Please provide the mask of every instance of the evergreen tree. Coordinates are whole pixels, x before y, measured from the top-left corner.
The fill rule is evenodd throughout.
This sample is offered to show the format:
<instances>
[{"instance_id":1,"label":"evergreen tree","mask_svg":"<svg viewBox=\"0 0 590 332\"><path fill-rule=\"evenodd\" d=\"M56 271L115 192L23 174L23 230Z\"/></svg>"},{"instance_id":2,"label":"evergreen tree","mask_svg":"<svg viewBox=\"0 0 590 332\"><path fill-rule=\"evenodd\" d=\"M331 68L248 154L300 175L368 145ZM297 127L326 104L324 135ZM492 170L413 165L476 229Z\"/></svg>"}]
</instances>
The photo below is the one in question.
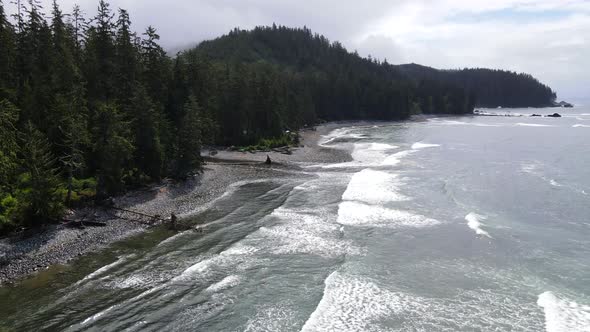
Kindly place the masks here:
<instances>
[{"instance_id":1,"label":"evergreen tree","mask_svg":"<svg viewBox=\"0 0 590 332\"><path fill-rule=\"evenodd\" d=\"M202 110L195 97L191 94L184 108L184 113L178 133L178 139L176 147L176 158L175 177L180 178L186 178L192 172L198 170L202 163L202 159L200 153L202 141L202 131L203 123L201 120L201 114Z\"/></svg>"},{"instance_id":2,"label":"evergreen tree","mask_svg":"<svg viewBox=\"0 0 590 332\"><path fill-rule=\"evenodd\" d=\"M159 124L160 117L153 103L142 86L137 86L134 91L131 103L133 108L134 114L133 113L135 136L135 158L137 167L152 179L156 180L160 180L164 160L163 149L160 141Z\"/></svg>"},{"instance_id":3,"label":"evergreen tree","mask_svg":"<svg viewBox=\"0 0 590 332\"><path fill-rule=\"evenodd\" d=\"M21 177L20 184L20 189L17 193L18 200L26 202L25 212L24 210L25 221L31 225L35 225L46 220L56 220L60 216L63 207L61 197L58 191L60 182L58 176L58 169L56 165L56 160L51 151L51 147L45 136L38 130L34 126L30 121L25 126L19 138L20 146L20 159L21 167L25 172Z\"/></svg>"},{"instance_id":4,"label":"evergreen tree","mask_svg":"<svg viewBox=\"0 0 590 332\"><path fill-rule=\"evenodd\" d=\"M0 48L0 99L7 98L14 99L13 93L15 80L14 73L15 32L13 27L7 19L2 1L0 0L0 45L3 45Z\"/></svg>"},{"instance_id":5,"label":"evergreen tree","mask_svg":"<svg viewBox=\"0 0 590 332\"><path fill-rule=\"evenodd\" d=\"M123 177L133 155L134 147L130 140L129 123L125 121L123 116L115 105L111 104L99 104L92 120L92 133L94 144L92 148L93 162L96 168L97 178L98 182L97 193L98 197L103 197L120 192L124 187Z\"/></svg>"}]
</instances>

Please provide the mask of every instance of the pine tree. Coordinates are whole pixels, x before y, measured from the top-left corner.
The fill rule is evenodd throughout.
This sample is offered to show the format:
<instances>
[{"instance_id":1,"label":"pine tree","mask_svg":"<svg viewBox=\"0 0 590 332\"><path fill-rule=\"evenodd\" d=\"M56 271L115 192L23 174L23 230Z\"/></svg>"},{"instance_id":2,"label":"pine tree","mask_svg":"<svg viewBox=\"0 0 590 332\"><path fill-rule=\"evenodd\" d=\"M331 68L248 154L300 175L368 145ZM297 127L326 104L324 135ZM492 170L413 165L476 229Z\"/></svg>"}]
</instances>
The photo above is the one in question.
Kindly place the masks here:
<instances>
[{"instance_id":1,"label":"pine tree","mask_svg":"<svg viewBox=\"0 0 590 332\"><path fill-rule=\"evenodd\" d=\"M139 79L138 70L139 72L138 55L139 51L136 47L134 41L135 37L131 30L131 24L128 12L120 8L117 23L117 28L115 45L116 53L115 63L116 69L115 83L117 87L117 98L121 107L124 112L129 113L132 106L131 100L136 84Z\"/></svg>"},{"instance_id":2,"label":"pine tree","mask_svg":"<svg viewBox=\"0 0 590 332\"><path fill-rule=\"evenodd\" d=\"M17 132L16 124L17 124L19 110L7 100L0 100L0 200L3 196L2 193L10 193L14 188L14 182L17 172L18 166L17 153L18 149Z\"/></svg>"},{"instance_id":3,"label":"pine tree","mask_svg":"<svg viewBox=\"0 0 590 332\"><path fill-rule=\"evenodd\" d=\"M116 51L114 43L113 19L114 15L111 11L107 2L100 0L98 8L98 14L94 17L95 26L89 27L86 33L85 58L84 70L87 83L88 94L88 98L93 108L99 104L111 101L117 94L117 88L115 84L115 61Z\"/></svg>"},{"instance_id":4,"label":"pine tree","mask_svg":"<svg viewBox=\"0 0 590 332\"><path fill-rule=\"evenodd\" d=\"M135 136L135 156L136 164L140 170L152 179L156 180L160 180L164 161L163 148L160 141L159 122L160 118L157 110L148 95L145 89L141 86L137 86L134 91L131 101L133 113Z\"/></svg>"},{"instance_id":5,"label":"pine tree","mask_svg":"<svg viewBox=\"0 0 590 332\"><path fill-rule=\"evenodd\" d=\"M0 100L4 98L14 99L14 87L15 89L14 80L15 80L14 73L15 32L13 27L7 19L2 1L0 0L0 45L3 45L0 48Z\"/></svg>"},{"instance_id":6,"label":"pine tree","mask_svg":"<svg viewBox=\"0 0 590 332\"><path fill-rule=\"evenodd\" d=\"M32 225L35 225L46 220L54 220L59 218L63 208L60 194L58 191L60 182L56 165L56 160L51 151L51 147L45 136L38 130L34 126L30 121L25 126L19 138L20 144L20 160L22 169L25 170L25 175L21 181L20 185L21 187L19 200L28 202L24 213L26 222Z\"/></svg>"},{"instance_id":7,"label":"pine tree","mask_svg":"<svg viewBox=\"0 0 590 332\"><path fill-rule=\"evenodd\" d=\"M124 187L124 183L123 179L125 170L133 156L134 147L130 140L129 123L124 120L123 116L115 105L109 104L102 104L97 107L98 108L92 121L92 131L94 144L92 148L93 163L95 164L97 175L97 196L102 197L120 192Z\"/></svg>"},{"instance_id":8,"label":"pine tree","mask_svg":"<svg viewBox=\"0 0 590 332\"><path fill-rule=\"evenodd\" d=\"M202 159L200 153L202 141L202 131L203 123L201 117L202 110L195 97L191 94L184 108L184 115L178 133L178 137L176 147L176 158L175 177L180 178L185 178L193 172L198 171L202 163Z\"/></svg>"}]
</instances>

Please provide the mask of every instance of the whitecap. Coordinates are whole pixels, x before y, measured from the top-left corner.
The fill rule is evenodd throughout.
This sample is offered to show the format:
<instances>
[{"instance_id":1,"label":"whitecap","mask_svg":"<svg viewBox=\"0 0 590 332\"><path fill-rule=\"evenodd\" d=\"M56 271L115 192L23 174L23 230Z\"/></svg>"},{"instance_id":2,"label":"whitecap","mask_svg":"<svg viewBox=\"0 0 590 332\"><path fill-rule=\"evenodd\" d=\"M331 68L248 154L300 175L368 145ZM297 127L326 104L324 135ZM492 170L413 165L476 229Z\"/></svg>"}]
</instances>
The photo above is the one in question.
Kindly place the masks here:
<instances>
[{"instance_id":1,"label":"whitecap","mask_svg":"<svg viewBox=\"0 0 590 332\"><path fill-rule=\"evenodd\" d=\"M361 251L349 241L341 239L341 233L338 225L329 222L322 216L307 212L302 212L281 208L279 208L271 214L283 223L270 227L261 227L256 234L263 237L261 241L268 251L278 255L291 254L310 254L317 255L329 258L337 257L346 254L357 254Z\"/></svg>"},{"instance_id":2,"label":"whitecap","mask_svg":"<svg viewBox=\"0 0 590 332\"><path fill-rule=\"evenodd\" d=\"M323 296L315 310L304 324L301 332L318 331L339 331L343 332L354 331L365 331L370 326L374 327L370 330L381 330L378 326L380 320L393 314L398 314L410 307L422 311L427 308L412 297L403 294L390 292L370 280L358 277L344 275L336 271L331 274L325 281L325 288Z\"/></svg>"},{"instance_id":3,"label":"whitecap","mask_svg":"<svg viewBox=\"0 0 590 332\"><path fill-rule=\"evenodd\" d=\"M349 226L364 226L392 228L421 227L427 227L434 226L441 223L439 221L420 215L405 211L398 210L377 206L369 205L357 202L341 202L339 207L337 223Z\"/></svg>"},{"instance_id":4,"label":"whitecap","mask_svg":"<svg viewBox=\"0 0 590 332\"><path fill-rule=\"evenodd\" d=\"M396 191L398 187L403 184L397 175L390 174L380 171L366 169L355 174L349 183L342 197L343 200L351 200L364 202L372 204L377 204L395 201L404 201L410 199Z\"/></svg>"},{"instance_id":5,"label":"whitecap","mask_svg":"<svg viewBox=\"0 0 590 332\"><path fill-rule=\"evenodd\" d=\"M578 124L576 124L571 127L575 128L590 128L590 125Z\"/></svg>"},{"instance_id":6,"label":"whitecap","mask_svg":"<svg viewBox=\"0 0 590 332\"><path fill-rule=\"evenodd\" d=\"M128 256L123 256L118 258L115 262L112 263L104 266L93 272L82 279L79 283L92 279L100 275L101 275L115 267L121 264L131 257L131 255L126 255Z\"/></svg>"},{"instance_id":7,"label":"whitecap","mask_svg":"<svg viewBox=\"0 0 590 332\"><path fill-rule=\"evenodd\" d=\"M438 144L431 144L418 142L412 145L412 149L415 150L429 148L440 147L440 145Z\"/></svg>"},{"instance_id":8,"label":"whitecap","mask_svg":"<svg viewBox=\"0 0 590 332\"><path fill-rule=\"evenodd\" d=\"M477 235L480 235L485 236L489 238L492 238L489 233L481 228L482 226L486 226L480 221L486 219L486 217L472 212L468 214L465 218L465 219L468 223L467 222L468 227L475 231Z\"/></svg>"},{"instance_id":9,"label":"whitecap","mask_svg":"<svg viewBox=\"0 0 590 332\"><path fill-rule=\"evenodd\" d=\"M537 303L539 306L543 307L545 315L545 326L547 332L566 332L575 331L586 332L590 331L590 306L582 305L567 299L560 298L550 291L539 295Z\"/></svg>"},{"instance_id":10,"label":"whitecap","mask_svg":"<svg viewBox=\"0 0 590 332\"><path fill-rule=\"evenodd\" d=\"M540 124L528 123L518 123L514 125L516 126L527 127L555 127L551 125Z\"/></svg>"},{"instance_id":11,"label":"whitecap","mask_svg":"<svg viewBox=\"0 0 590 332\"><path fill-rule=\"evenodd\" d=\"M395 166L401 163L401 159L410 155L416 152L415 150L405 150L407 151L402 151L389 156L380 164L383 166Z\"/></svg>"},{"instance_id":12,"label":"whitecap","mask_svg":"<svg viewBox=\"0 0 590 332\"><path fill-rule=\"evenodd\" d=\"M400 147L398 146L388 144L380 143L371 143L367 145L367 149L375 151L382 151L396 149Z\"/></svg>"},{"instance_id":13,"label":"whitecap","mask_svg":"<svg viewBox=\"0 0 590 332\"><path fill-rule=\"evenodd\" d=\"M213 293L237 286L241 281L239 276L235 275L231 275L226 277L222 280L209 286L205 291L206 292Z\"/></svg>"}]
</instances>

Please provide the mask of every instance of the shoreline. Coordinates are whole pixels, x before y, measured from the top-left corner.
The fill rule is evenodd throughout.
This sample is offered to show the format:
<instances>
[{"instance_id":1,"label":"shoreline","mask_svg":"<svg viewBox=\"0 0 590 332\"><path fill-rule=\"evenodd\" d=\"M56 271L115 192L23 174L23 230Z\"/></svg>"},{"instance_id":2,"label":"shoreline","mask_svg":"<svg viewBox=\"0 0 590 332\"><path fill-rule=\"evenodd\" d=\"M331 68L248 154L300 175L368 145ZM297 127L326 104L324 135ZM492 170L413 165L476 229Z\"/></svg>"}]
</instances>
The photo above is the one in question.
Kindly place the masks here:
<instances>
[{"instance_id":1,"label":"shoreline","mask_svg":"<svg viewBox=\"0 0 590 332\"><path fill-rule=\"evenodd\" d=\"M301 143L303 147L293 148L291 156L276 151L255 153L232 151L220 151L214 156L206 156L203 172L192 178L180 183L164 182L142 190L135 190L114 198L114 207L130 210L149 215L158 215L165 218L173 212L181 218L193 215L207 208L233 185L242 181L270 178L284 176L285 172L301 171L300 165L310 163L342 162L351 160L350 154L345 151L323 147L318 144L322 136L335 129L359 123L357 122L326 123L313 130L301 131ZM105 223L103 226L71 227L66 224L50 225L32 234L19 234L0 239L0 286L7 286L27 279L42 271L54 266L67 264L80 257L97 252L116 243L148 231L163 224L162 220L150 225L140 222L132 213L88 207L75 210L71 218L78 219L89 214L93 222ZM272 165L264 165L267 155L272 159Z\"/></svg>"}]
</instances>

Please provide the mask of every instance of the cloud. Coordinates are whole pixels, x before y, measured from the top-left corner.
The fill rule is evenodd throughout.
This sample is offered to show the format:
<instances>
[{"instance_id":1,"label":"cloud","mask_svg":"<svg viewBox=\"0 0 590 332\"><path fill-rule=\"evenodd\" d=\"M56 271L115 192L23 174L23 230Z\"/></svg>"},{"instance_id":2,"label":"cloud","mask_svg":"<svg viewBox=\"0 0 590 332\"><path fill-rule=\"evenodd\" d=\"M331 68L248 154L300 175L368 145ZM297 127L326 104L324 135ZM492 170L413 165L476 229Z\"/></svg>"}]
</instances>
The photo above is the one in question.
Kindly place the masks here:
<instances>
[{"instance_id":1,"label":"cloud","mask_svg":"<svg viewBox=\"0 0 590 332\"><path fill-rule=\"evenodd\" d=\"M362 55L368 55L394 63L414 62L441 68L484 67L499 68L531 73L560 92L561 96L568 98L587 93L590 83L590 1L584 0L371 0L362 1L342 0L318 0L314 1L286 0L174 0L167 1L144 0L111 0L112 7L129 9L135 29L141 31L149 25L156 26L161 36L163 46L170 49L191 45L223 34L235 27L248 28L275 23L295 27L306 26L332 40L339 40L351 50L358 49ZM80 4L89 17L95 14L98 0L79 0ZM57 0L65 11L73 6L74 0ZM43 0L48 8L49 0Z\"/></svg>"}]
</instances>

